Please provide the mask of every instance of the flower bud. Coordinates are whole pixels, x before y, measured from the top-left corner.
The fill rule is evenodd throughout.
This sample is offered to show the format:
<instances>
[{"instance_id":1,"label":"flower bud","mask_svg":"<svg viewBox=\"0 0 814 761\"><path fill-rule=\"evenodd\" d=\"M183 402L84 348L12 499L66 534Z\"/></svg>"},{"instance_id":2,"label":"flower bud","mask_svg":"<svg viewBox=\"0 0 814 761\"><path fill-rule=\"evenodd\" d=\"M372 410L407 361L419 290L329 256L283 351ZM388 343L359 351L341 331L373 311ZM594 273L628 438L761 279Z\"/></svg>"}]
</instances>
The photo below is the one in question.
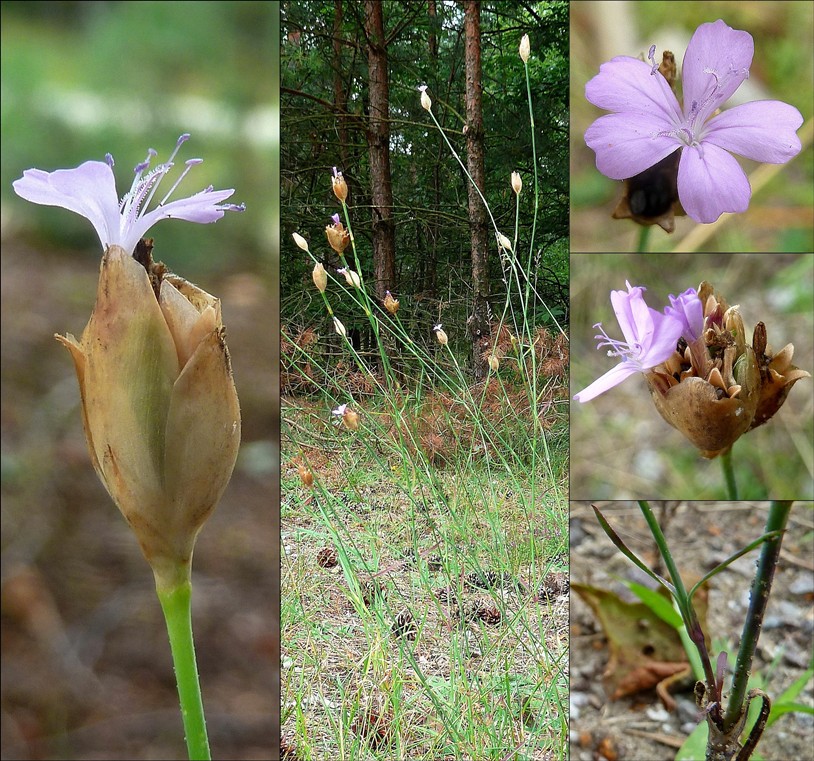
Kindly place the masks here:
<instances>
[{"instance_id":1,"label":"flower bud","mask_svg":"<svg viewBox=\"0 0 814 761\"><path fill-rule=\"evenodd\" d=\"M511 184L514 191L518 196L522 189L522 182L519 172L513 171L511 175Z\"/></svg>"},{"instance_id":2,"label":"flower bud","mask_svg":"<svg viewBox=\"0 0 814 761\"><path fill-rule=\"evenodd\" d=\"M342 254L350 243L350 235L341 222L337 221L334 224L326 226L326 236L329 244L337 253Z\"/></svg>"},{"instance_id":3,"label":"flower bud","mask_svg":"<svg viewBox=\"0 0 814 761\"><path fill-rule=\"evenodd\" d=\"M299 464L297 468L302 483L306 488L310 488L313 486L314 480L313 474L304 464Z\"/></svg>"},{"instance_id":4,"label":"flower bud","mask_svg":"<svg viewBox=\"0 0 814 761\"><path fill-rule=\"evenodd\" d=\"M314 284L321 293L325 292L327 285L327 273L322 263L317 262L313 269L312 276Z\"/></svg>"},{"instance_id":5,"label":"flower bud","mask_svg":"<svg viewBox=\"0 0 814 761\"><path fill-rule=\"evenodd\" d=\"M529 58L530 52L530 42L528 34L524 34L521 40L519 48L519 54L524 63L527 63Z\"/></svg>"},{"instance_id":6,"label":"flower bud","mask_svg":"<svg viewBox=\"0 0 814 761\"><path fill-rule=\"evenodd\" d=\"M84 429L92 462L102 483L135 533L144 554L153 569L158 590L173 590L188 580L196 536L215 507L232 474L240 442L240 414L222 322L219 300L153 262L143 241L136 246L136 258L117 245L110 246L103 257L95 307L79 342L71 335L55 336L72 354L80 386Z\"/></svg>"},{"instance_id":7,"label":"flower bud","mask_svg":"<svg viewBox=\"0 0 814 761\"><path fill-rule=\"evenodd\" d=\"M421 93L420 99L421 105L425 110L430 111L432 106L432 102L426 91L428 86L422 85L418 88Z\"/></svg>"},{"instance_id":8,"label":"flower bud","mask_svg":"<svg viewBox=\"0 0 814 761\"><path fill-rule=\"evenodd\" d=\"M442 329L442 325L439 323L433 327L433 331L435 332L437 340L440 345L445 346L448 344L448 337L444 330Z\"/></svg>"},{"instance_id":9,"label":"flower bud","mask_svg":"<svg viewBox=\"0 0 814 761\"><path fill-rule=\"evenodd\" d=\"M347 284L352 287L357 288L361 288L361 281L359 275L354 271L348 268L338 268L337 272L344 275Z\"/></svg>"},{"instance_id":10,"label":"flower bud","mask_svg":"<svg viewBox=\"0 0 814 761\"><path fill-rule=\"evenodd\" d=\"M308 244L304 237L298 233L294 232L292 235L296 245L303 250L307 252L309 251Z\"/></svg>"},{"instance_id":11,"label":"flower bud","mask_svg":"<svg viewBox=\"0 0 814 761\"><path fill-rule=\"evenodd\" d=\"M344 338L347 338L347 332L345 327L343 323L337 318L333 316L333 320L335 332Z\"/></svg>"},{"instance_id":12,"label":"flower bud","mask_svg":"<svg viewBox=\"0 0 814 761\"><path fill-rule=\"evenodd\" d=\"M332 184L332 188L335 195L340 202L345 203L348 195L348 187L342 173L334 167L333 169Z\"/></svg>"},{"instance_id":13,"label":"flower bud","mask_svg":"<svg viewBox=\"0 0 814 761\"><path fill-rule=\"evenodd\" d=\"M497 237L499 245L504 249L512 253L512 244L510 240L506 236L501 233L497 233Z\"/></svg>"},{"instance_id":14,"label":"flower bud","mask_svg":"<svg viewBox=\"0 0 814 761\"><path fill-rule=\"evenodd\" d=\"M400 302L392 296L389 290L386 293L384 301L384 305L387 310L391 315L395 315L399 311Z\"/></svg>"},{"instance_id":15,"label":"flower bud","mask_svg":"<svg viewBox=\"0 0 814 761\"><path fill-rule=\"evenodd\" d=\"M498 357L494 355L490 355L488 359L488 363L490 368L493 372L497 372L499 368L500 363Z\"/></svg>"}]
</instances>

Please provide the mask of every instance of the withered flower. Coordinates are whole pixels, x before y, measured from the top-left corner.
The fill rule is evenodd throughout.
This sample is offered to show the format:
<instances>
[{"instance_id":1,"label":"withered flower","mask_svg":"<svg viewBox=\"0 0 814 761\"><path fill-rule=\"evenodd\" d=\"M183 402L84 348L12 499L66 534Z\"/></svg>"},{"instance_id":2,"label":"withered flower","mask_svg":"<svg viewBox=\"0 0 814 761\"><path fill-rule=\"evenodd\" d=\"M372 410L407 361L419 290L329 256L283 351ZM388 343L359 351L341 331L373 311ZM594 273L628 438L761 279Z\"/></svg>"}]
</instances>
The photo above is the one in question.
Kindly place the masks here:
<instances>
[{"instance_id":1,"label":"withered flower","mask_svg":"<svg viewBox=\"0 0 814 761\"><path fill-rule=\"evenodd\" d=\"M703 309L703 328L696 333L686 330L672 355L646 375L655 406L665 420L684 434L706 457L711 458L726 452L741 435L768 420L781 406L794 382L810 374L791 365L793 346L789 345L776 355L767 354L765 326L761 323L755 328L752 347L747 344L742 317L737 306L729 307L723 297L704 281L696 292ZM689 304L692 300L687 291L683 296Z\"/></svg>"},{"instance_id":2,"label":"withered flower","mask_svg":"<svg viewBox=\"0 0 814 761\"><path fill-rule=\"evenodd\" d=\"M332 216L332 224L327 226L325 232L329 244L337 253L342 254L350 243L350 233L341 222L338 213Z\"/></svg>"},{"instance_id":3,"label":"withered flower","mask_svg":"<svg viewBox=\"0 0 814 761\"><path fill-rule=\"evenodd\" d=\"M398 312L400 304L399 300L393 297L389 290L387 290L385 296L383 303L388 312L392 315L394 315Z\"/></svg>"}]
</instances>

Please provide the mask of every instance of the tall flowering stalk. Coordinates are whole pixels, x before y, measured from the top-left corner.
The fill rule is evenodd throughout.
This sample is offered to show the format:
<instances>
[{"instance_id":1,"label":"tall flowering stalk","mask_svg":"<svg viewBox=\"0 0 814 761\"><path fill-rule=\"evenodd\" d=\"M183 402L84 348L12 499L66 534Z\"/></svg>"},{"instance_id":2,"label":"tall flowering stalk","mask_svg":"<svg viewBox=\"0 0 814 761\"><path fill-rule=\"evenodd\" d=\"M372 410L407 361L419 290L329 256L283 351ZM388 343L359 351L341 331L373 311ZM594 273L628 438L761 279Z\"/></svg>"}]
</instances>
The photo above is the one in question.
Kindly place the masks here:
<instances>
[{"instance_id":1,"label":"tall flowering stalk","mask_svg":"<svg viewBox=\"0 0 814 761\"><path fill-rule=\"evenodd\" d=\"M235 191L207 188L185 199L168 201L182 180L201 159L188 160L184 171L152 211L146 211L188 135L181 135L169 160L150 170L153 149L136 169L131 189L120 201L117 196L111 155L105 162L89 161L75 168L50 172L30 168L14 184L15 193L32 202L69 209L89 219L96 231L104 250L95 307L80 340L70 334L55 336L72 355L80 388L83 424L93 468L136 536L155 577L156 589L167 623L190 759L210 759L191 628L191 564L196 537L230 481L240 442L240 413L222 321L220 301L152 259L153 242L142 237L158 221L172 218L201 223L215 222L227 211L243 211L243 206L222 203Z\"/></svg>"}]
</instances>

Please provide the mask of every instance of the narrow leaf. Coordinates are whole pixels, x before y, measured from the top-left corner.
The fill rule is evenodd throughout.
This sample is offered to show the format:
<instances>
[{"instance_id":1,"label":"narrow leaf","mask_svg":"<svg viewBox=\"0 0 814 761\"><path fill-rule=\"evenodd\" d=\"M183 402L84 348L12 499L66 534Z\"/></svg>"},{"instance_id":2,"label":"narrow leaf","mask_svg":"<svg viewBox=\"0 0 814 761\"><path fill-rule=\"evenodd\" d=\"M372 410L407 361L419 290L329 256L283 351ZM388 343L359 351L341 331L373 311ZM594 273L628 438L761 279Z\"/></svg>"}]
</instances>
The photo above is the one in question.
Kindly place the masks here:
<instances>
[{"instance_id":1,"label":"narrow leaf","mask_svg":"<svg viewBox=\"0 0 814 761\"><path fill-rule=\"evenodd\" d=\"M669 582L654 572L630 550L616 533L602 514L593 504L592 506L598 521L609 538L622 553L641 570L653 579L664 586L672 595L676 595L675 587Z\"/></svg>"},{"instance_id":2,"label":"narrow leaf","mask_svg":"<svg viewBox=\"0 0 814 761\"><path fill-rule=\"evenodd\" d=\"M709 572L697 583L693 586L689 592L689 599L691 599L696 591L707 581L723 570L733 562L745 554L756 548L765 541L771 538L778 536L784 532L780 530L766 533L724 561Z\"/></svg>"}]
</instances>

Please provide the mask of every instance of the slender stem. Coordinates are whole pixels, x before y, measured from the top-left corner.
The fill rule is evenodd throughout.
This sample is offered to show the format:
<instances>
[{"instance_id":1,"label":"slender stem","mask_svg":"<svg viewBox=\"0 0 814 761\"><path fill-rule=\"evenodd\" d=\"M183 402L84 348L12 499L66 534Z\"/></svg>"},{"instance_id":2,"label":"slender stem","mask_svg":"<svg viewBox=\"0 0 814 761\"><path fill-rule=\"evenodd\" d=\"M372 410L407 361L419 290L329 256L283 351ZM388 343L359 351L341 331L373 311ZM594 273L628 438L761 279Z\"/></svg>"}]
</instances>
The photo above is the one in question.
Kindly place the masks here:
<instances>
[{"instance_id":1,"label":"slender stem","mask_svg":"<svg viewBox=\"0 0 814 761\"><path fill-rule=\"evenodd\" d=\"M641 226L639 233L637 247L637 253L647 253L647 246L650 234L651 226Z\"/></svg>"},{"instance_id":2,"label":"slender stem","mask_svg":"<svg viewBox=\"0 0 814 761\"><path fill-rule=\"evenodd\" d=\"M166 590L158 589L158 595L166 621L174 665L188 752L190 761L210 761L211 758L206 728L193 640L191 621L191 583L186 581L176 587Z\"/></svg>"},{"instance_id":3,"label":"slender stem","mask_svg":"<svg viewBox=\"0 0 814 761\"><path fill-rule=\"evenodd\" d=\"M782 533L763 542L755 576L751 589L750 604L745 621L735 667L732 687L724 718L724 732L735 725L740 717L750 675L752 661L757 644L780 552L782 541ZM773 531L784 532L793 501L775 501L771 503L764 534Z\"/></svg>"},{"instance_id":4,"label":"slender stem","mask_svg":"<svg viewBox=\"0 0 814 761\"><path fill-rule=\"evenodd\" d=\"M705 637L692 604L657 520L647 501L641 500L638 502L665 563L675 588L676 598L688 635L698 650L705 675L710 688L715 684L714 674L706 645Z\"/></svg>"},{"instance_id":5,"label":"slender stem","mask_svg":"<svg viewBox=\"0 0 814 761\"><path fill-rule=\"evenodd\" d=\"M738 493L737 484L735 478L734 469L732 465L732 446L728 450L721 455L721 461L725 482L726 482L728 498L734 500L738 500Z\"/></svg>"}]
</instances>

